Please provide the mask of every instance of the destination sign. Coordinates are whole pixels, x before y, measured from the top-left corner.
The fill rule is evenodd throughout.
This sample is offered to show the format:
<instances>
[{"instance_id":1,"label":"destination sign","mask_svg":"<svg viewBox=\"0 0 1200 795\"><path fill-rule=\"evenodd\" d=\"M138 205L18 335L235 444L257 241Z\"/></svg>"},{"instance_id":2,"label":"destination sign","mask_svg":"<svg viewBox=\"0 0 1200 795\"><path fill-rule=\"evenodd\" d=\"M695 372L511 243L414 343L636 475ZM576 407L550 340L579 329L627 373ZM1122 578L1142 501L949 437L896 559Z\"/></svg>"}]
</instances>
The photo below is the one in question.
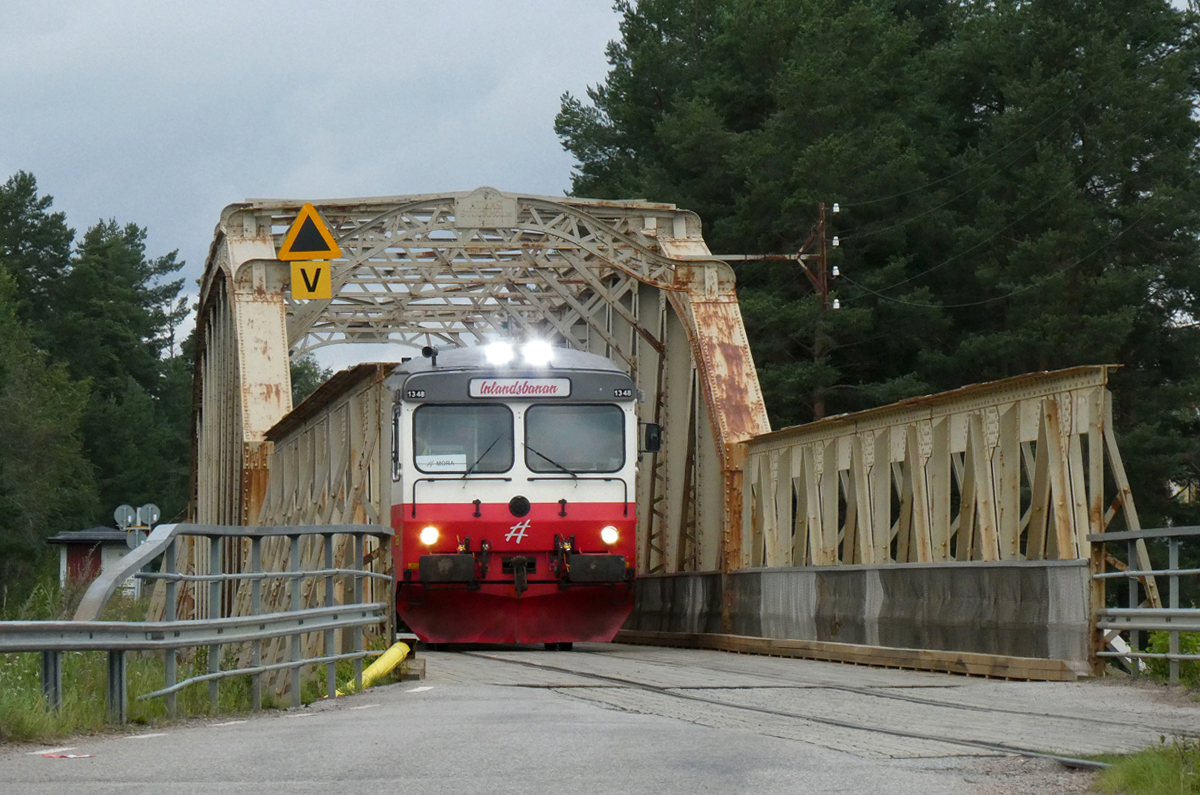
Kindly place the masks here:
<instances>
[{"instance_id":1,"label":"destination sign","mask_svg":"<svg viewBox=\"0 0 1200 795\"><path fill-rule=\"evenodd\" d=\"M571 380L564 378L479 378L469 381L469 396L476 398L533 398L538 397L563 398L571 395Z\"/></svg>"}]
</instances>

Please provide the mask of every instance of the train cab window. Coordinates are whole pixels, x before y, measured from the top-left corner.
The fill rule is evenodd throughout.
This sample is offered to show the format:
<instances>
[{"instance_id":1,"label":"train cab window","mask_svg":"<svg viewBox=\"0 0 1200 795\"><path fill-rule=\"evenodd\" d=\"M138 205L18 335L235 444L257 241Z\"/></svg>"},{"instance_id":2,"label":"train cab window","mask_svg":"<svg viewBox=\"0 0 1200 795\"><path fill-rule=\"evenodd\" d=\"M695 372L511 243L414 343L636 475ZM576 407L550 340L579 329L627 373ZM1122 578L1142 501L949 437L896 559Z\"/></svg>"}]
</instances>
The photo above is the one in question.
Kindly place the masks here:
<instances>
[{"instance_id":1,"label":"train cab window","mask_svg":"<svg viewBox=\"0 0 1200 795\"><path fill-rule=\"evenodd\" d=\"M504 405L423 405L414 412L413 448L415 468L424 473L440 473L475 474L504 472L512 468L514 455L513 413Z\"/></svg>"},{"instance_id":2,"label":"train cab window","mask_svg":"<svg viewBox=\"0 0 1200 795\"><path fill-rule=\"evenodd\" d=\"M531 471L541 473L567 472L572 473L599 472L616 472L625 465L624 413L620 407L613 405L581 405L559 404L532 406L525 414L525 462Z\"/></svg>"}]
</instances>

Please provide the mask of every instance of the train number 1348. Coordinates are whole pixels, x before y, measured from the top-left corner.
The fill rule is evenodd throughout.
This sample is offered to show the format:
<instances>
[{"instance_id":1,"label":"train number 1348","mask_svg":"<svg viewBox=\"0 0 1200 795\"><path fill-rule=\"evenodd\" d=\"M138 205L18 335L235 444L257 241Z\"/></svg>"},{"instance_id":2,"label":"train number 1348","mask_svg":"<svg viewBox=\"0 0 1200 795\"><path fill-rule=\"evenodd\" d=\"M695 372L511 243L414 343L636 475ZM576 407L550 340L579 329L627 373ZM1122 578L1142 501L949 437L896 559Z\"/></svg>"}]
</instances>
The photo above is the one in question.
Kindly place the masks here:
<instances>
[{"instance_id":1,"label":"train number 1348","mask_svg":"<svg viewBox=\"0 0 1200 795\"><path fill-rule=\"evenodd\" d=\"M624 389L614 389L614 397L619 398L629 398L633 397L633 390L626 388Z\"/></svg>"}]
</instances>

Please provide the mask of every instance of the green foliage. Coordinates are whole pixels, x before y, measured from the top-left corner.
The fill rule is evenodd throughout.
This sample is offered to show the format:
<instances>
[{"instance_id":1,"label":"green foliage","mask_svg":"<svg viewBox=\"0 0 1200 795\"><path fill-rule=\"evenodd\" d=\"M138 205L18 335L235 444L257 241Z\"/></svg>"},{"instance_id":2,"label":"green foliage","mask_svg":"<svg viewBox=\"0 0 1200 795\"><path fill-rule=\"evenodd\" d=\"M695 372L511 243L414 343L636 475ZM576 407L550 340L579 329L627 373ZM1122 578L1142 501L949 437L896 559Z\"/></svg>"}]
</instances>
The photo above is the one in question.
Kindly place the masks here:
<instances>
[{"instance_id":1,"label":"green foliage","mask_svg":"<svg viewBox=\"0 0 1200 795\"><path fill-rule=\"evenodd\" d=\"M1179 661L1180 684L1200 688L1200 661ZM1200 633L1192 632L1180 632L1179 637L1179 654L1200 654ZM1165 631L1155 631L1150 633L1150 641L1146 652L1164 654L1169 652L1169 643L1170 633ZM1166 681L1169 676L1169 661L1165 659L1151 659L1146 661L1151 675Z\"/></svg>"},{"instance_id":2,"label":"green foliage","mask_svg":"<svg viewBox=\"0 0 1200 795\"><path fill-rule=\"evenodd\" d=\"M50 741L74 734L100 731L108 725L104 695L107 685L107 657L103 652L70 652L63 656L63 708L57 713L48 709L40 685L40 657L37 653L0 655L0 741ZM165 671L162 654L129 652L126 659L129 721L135 724L158 724L167 720L165 701L161 698L138 700L137 696L164 687ZM177 715L182 718L209 715L247 712L250 706L250 677L239 676L220 681L218 710L213 710L205 683L189 686L177 694ZM177 670L180 679L207 672L207 658L203 649L193 655L179 659ZM264 708L278 707L276 699L264 698Z\"/></svg>"},{"instance_id":3,"label":"green foliage","mask_svg":"<svg viewBox=\"0 0 1200 795\"><path fill-rule=\"evenodd\" d=\"M35 177L21 170L0 186L0 263L4 263L15 280L18 300L18 316L30 326L39 346L45 348L46 337L53 327L59 306L55 289L68 270L74 233L66 224L64 213L50 213L52 199L48 196L38 196Z\"/></svg>"},{"instance_id":4,"label":"green foliage","mask_svg":"<svg viewBox=\"0 0 1200 795\"><path fill-rule=\"evenodd\" d=\"M72 252L75 237L61 213L51 212L52 198L38 195L34 176L20 171L0 187L0 582L15 595L25 592L40 568L52 567L54 554L43 542L47 536L109 522L112 508L121 503L156 502L168 519L180 515L187 501L191 388L190 352L176 350L175 333L189 311L180 280L170 278L181 266L174 253L151 259L145 252L146 231L136 225L101 222L89 229Z\"/></svg>"},{"instance_id":5,"label":"green foliage","mask_svg":"<svg viewBox=\"0 0 1200 795\"><path fill-rule=\"evenodd\" d=\"M290 370L293 407L298 405L311 394L334 373L330 368L323 368L312 354L304 354L293 359L290 364Z\"/></svg>"},{"instance_id":6,"label":"green foliage","mask_svg":"<svg viewBox=\"0 0 1200 795\"><path fill-rule=\"evenodd\" d=\"M103 652L70 652L63 655L63 709L57 713L48 709L41 690L39 653L0 655L0 741L49 741L78 733L101 731L106 725L107 657ZM156 724L167 720L165 701L159 698L138 701L138 696L164 687L165 678L164 654L128 652L126 656L129 720L136 724ZM19 606L4 605L0 620L62 620L71 618L85 588L77 585L60 588L55 577L44 576ZM177 694L178 717L247 712L250 707L250 677L239 676L220 681L218 710L212 708L206 683L189 686ZM107 605L102 619L112 621L141 621L145 616L149 601L116 597ZM180 652L177 662L177 676L180 680L207 672L207 648ZM232 652L227 650L222 669L235 668ZM264 708L281 706L277 700L264 693Z\"/></svg>"},{"instance_id":7,"label":"green foliage","mask_svg":"<svg viewBox=\"0 0 1200 795\"><path fill-rule=\"evenodd\" d=\"M302 686L302 702L307 704L327 697L327 672L325 664L311 667L313 675L304 679ZM335 667L336 689L344 694L352 691L355 677L355 660L344 659L336 662ZM365 649L384 652L389 646L386 638L380 635L365 638ZM405 667L403 663L398 666L382 681L386 684L400 681L399 677ZM376 658L368 657L363 660L364 671Z\"/></svg>"},{"instance_id":8,"label":"green foliage","mask_svg":"<svg viewBox=\"0 0 1200 795\"><path fill-rule=\"evenodd\" d=\"M1133 795L1200 795L1200 741L1193 739L1176 740L1168 745L1163 737L1159 746L1136 754L1113 761L1111 766L1099 776L1096 785L1103 792Z\"/></svg>"},{"instance_id":9,"label":"green foliage","mask_svg":"<svg viewBox=\"0 0 1200 795\"><path fill-rule=\"evenodd\" d=\"M166 281L181 267L174 252L151 260L145 254L145 230L132 224L121 226L110 220L88 230L80 244L70 270L60 287L61 317L54 339L54 348L76 378L92 380L93 394L83 420L87 455L97 471L101 503L107 507L127 503L157 502L166 518L177 515L185 507L188 458L186 426L180 427L181 411L163 406L166 398L187 400L191 371L168 357L174 345L171 333L188 307L179 298L183 280Z\"/></svg>"},{"instance_id":10,"label":"green foliage","mask_svg":"<svg viewBox=\"0 0 1200 795\"><path fill-rule=\"evenodd\" d=\"M55 554L43 540L59 531L84 527L96 509L96 493L92 473L83 457L79 429L88 394L86 386L71 379L63 365L53 363L34 346L30 330L18 319L14 281L0 262L0 584L16 593L28 585L39 571L52 564Z\"/></svg>"},{"instance_id":11,"label":"green foliage","mask_svg":"<svg viewBox=\"0 0 1200 795\"><path fill-rule=\"evenodd\" d=\"M566 94L554 128L576 159L573 193L604 198L642 196L694 209L706 220L706 239L715 253L793 253L809 238L820 202L842 206L827 222L842 244L829 253L843 275L832 284L842 310L824 309L798 264L752 263L738 266L739 299L774 426L809 421L821 405L827 413L861 409L910 396L1037 370L1098 363L1123 364L1113 377L1118 433L1144 525L1200 521L1200 508L1174 502L1171 489L1200 479L1200 327L1200 185L1196 167L1200 125L1194 115L1200 76L1196 15L1157 0L953 2L925 0L645 0L619 3L622 39L609 45L610 75L583 100Z\"/></svg>"}]
</instances>

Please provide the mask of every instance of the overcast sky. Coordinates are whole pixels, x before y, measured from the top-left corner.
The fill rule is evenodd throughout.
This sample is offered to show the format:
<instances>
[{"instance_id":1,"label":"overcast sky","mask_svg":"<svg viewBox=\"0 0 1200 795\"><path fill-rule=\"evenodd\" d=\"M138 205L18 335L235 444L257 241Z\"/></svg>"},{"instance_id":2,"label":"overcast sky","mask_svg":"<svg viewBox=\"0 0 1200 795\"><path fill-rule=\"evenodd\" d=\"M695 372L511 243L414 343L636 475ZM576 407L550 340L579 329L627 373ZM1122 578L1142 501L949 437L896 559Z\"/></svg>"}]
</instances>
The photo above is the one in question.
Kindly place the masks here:
<instances>
[{"instance_id":1,"label":"overcast sky","mask_svg":"<svg viewBox=\"0 0 1200 795\"><path fill-rule=\"evenodd\" d=\"M552 131L562 92L580 94L606 76L605 44L620 36L611 0L525 0L277 2L146 2L103 0L72 2L0 0L0 181L20 170L30 171L79 235L103 217L146 226L150 256L178 248L192 294L222 207L245 198L316 198L465 190L488 184L503 190L560 195L568 188L572 162Z\"/></svg>"}]
</instances>

